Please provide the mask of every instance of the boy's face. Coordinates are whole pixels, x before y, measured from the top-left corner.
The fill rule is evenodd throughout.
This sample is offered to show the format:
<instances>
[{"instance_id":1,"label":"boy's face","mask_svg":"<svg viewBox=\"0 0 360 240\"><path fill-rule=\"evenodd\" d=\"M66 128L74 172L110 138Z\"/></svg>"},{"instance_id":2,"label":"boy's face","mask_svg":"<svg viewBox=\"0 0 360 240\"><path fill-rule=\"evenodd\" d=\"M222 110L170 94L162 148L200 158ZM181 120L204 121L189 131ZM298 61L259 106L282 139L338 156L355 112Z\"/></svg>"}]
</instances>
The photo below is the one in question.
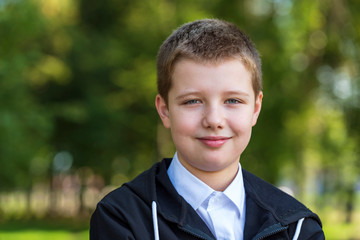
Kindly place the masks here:
<instances>
[{"instance_id":1,"label":"boy's face","mask_svg":"<svg viewBox=\"0 0 360 240\"><path fill-rule=\"evenodd\" d=\"M252 128L256 123L261 107L262 91L256 98L252 87L251 76L240 60L231 59L217 64L204 64L187 59L183 59L176 63L172 79L172 86L168 95L168 105L159 94L156 99L156 107L165 127L170 128L173 140L177 150L180 162L191 172L196 175L197 172L216 172L226 170L236 170L240 156L249 142Z\"/></svg>"}]
</instances>

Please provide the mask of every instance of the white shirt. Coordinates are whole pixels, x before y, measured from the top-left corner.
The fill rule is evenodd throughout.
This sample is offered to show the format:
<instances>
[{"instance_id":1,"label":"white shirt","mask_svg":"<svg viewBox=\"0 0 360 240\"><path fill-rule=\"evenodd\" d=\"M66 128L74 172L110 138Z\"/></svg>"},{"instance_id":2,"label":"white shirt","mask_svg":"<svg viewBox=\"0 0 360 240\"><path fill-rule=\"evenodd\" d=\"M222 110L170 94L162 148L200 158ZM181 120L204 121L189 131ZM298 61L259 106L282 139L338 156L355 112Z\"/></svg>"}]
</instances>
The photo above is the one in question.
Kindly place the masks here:
<instances>
[{"instance_id":1,"label":"white shirt","mask_svg":"<svg viewBox=\"0 0 360 240\"><path fill-rule=\"evenodd\" d=\"M174 157L167 171L169 178L177 191L193 208L203 220L214 235L217 240L243 240L243 232L245 221L245 195L242 172L240 162L239 165L239 169L236 176L230 185L226 188L224 192L215 191L199 179L192 174L182 165L178 159L177 153L175 153Z\"/></svg>"}]
</instances>

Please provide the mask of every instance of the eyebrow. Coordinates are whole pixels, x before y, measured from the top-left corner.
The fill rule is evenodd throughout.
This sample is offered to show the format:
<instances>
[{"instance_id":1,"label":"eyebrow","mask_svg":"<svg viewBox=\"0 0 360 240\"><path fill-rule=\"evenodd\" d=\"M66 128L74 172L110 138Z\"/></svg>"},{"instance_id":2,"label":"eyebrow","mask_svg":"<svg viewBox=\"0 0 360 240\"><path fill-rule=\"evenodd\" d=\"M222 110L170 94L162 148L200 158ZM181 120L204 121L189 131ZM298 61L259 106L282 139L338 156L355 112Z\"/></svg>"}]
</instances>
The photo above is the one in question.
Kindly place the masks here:
<instances>
[{"instance_id":1,"label":"eyebrow","mask_svg":"<svg viewBox=\"0 0 360 240\"><path fill-rule=\"evenodd\" d=\"M235 95L240 95L246 97L250 97L250 95L246 92L239 90L240 91L232 90L231 91L227 91L225 92L226 94Z\"/></svg>"},{"instance_id":2,"label":"eyebrow","mask_svg":"<svg viewBox=\"0 0 360 240\"><path fill-rule=\"evenodd\" d=\"M187 97L188 96L199 95L199 92L197 91L191 91L187 92L176 97L175 100L181 100Z\"/></svg>"}]
</instances>

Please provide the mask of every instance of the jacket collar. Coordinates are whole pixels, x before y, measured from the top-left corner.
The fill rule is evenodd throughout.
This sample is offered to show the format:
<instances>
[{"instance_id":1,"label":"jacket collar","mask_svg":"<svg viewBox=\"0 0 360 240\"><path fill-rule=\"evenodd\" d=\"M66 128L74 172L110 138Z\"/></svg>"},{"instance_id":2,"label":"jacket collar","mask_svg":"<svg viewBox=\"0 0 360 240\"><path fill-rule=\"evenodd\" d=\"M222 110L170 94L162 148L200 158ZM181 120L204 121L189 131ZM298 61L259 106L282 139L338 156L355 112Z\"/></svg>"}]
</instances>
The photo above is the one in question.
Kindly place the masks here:
<instances>
[{"instance_id":1,"label":"jacket collar","mask_svg":"<svg viewBox=\"0 0 360 240\"><path fill-rule=\"evenodd\" d=\"M244 182L246 195L246 216L244 232L244 239L261 239L265 236L287 230L288 226L302 218L306 218L310 217L316 220L321 226L321 222L317 215L312 212L301 203L294 198L268 183L243 169Z\"/></svg>"},{"instance_id":2,"label":"jacket collar","mask_svg":"<svg viewBox=\"0 0 360 240\"><path fill-rule=\"evenodd\" d=\"M167 220L177 224L179 228L192 234L198 236L203 239L216 239L203 221L195 211L177 192L171 182L167 174L167 170L171 162L171 159L164 159L158 167L156 175L156 200L158 203L158 213L163 216Z\"/></svg>"}]
</instances>

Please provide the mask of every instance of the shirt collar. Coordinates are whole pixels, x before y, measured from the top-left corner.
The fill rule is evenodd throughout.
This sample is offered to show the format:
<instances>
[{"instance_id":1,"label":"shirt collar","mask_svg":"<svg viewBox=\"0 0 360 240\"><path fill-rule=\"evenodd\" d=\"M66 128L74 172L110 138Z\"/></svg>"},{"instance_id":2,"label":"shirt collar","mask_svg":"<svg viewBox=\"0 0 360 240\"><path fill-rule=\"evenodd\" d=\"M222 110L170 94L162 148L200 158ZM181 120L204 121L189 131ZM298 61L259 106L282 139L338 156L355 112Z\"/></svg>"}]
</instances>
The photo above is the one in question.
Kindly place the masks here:
<instances>
[{"instance_id":1,"label":"shirt collar","mask_svg":"<svg viewBox=\"0 0 360 240\"><path fill-rule=\"evenodd\" d=\"M179 194L196 210L208 197L214 190L207 185L188 171L180 162L178 157L176 152L167 172L172 183Z\"/></svg>"},{"instance_id":2,"label":"shirt collar","mask_svg":"<svg viewBox=\"0 0 360 240\"><path fill-rule=\"evenodd\" d=\"M167 171L169 176L170 180L179 194L193 207L196 211L205 200L215 191L187 170L180 162L176 152L172 161ZM244 209L245 199L245 195L242 172L240 162L239 164L239 169L234 179L231 183L225 190L223 193L235 204L239 211L242 216Z\"/></svg>"},{"instance_id":3,"label":"shirt collar","mask_svg":"<svg viewBox=\"0 0 360 240\"><path fill-rule=\"evenodd\" d=\"M241 164L239 162L239 168L237 173L234 179L231 183L225 190L223 193L235 204L239 211L242 216L244 212L245 197L245 193L243 180Z\"/></svg>"}]
</instances>

